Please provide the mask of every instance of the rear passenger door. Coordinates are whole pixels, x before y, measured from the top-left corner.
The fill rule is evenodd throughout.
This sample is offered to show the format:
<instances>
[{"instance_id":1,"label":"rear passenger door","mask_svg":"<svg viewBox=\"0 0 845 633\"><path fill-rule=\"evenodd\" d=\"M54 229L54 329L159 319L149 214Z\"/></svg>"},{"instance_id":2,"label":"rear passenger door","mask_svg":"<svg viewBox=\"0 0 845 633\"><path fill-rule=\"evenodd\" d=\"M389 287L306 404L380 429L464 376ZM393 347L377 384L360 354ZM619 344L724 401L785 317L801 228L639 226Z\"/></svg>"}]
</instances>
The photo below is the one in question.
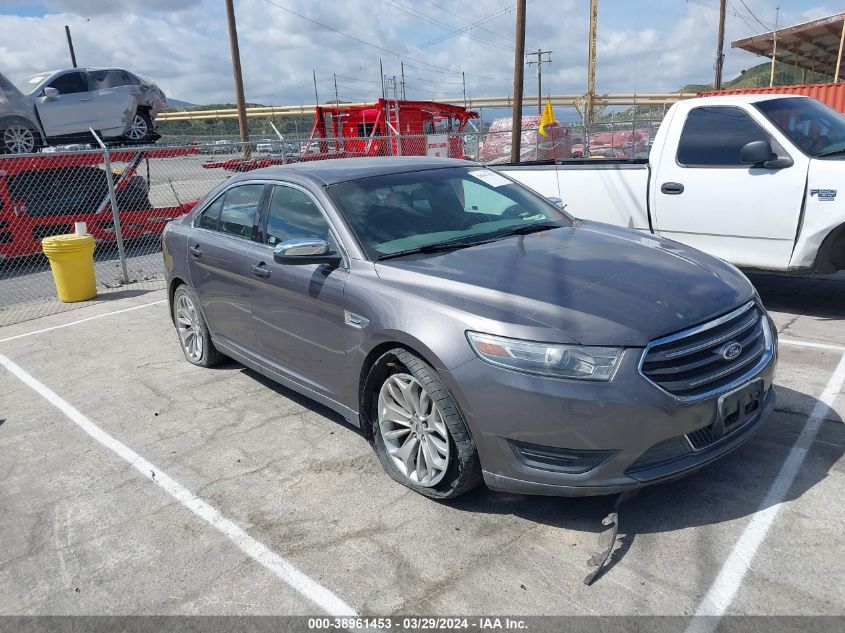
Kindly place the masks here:
<instances>
[{"instance_id":1,"label":"rear passenger door","mask_svg":"<svg viewBox=\"0 0 845 633\"><path fill-rule=\"evenodd\" d=\"M243 353L254 354L257 342L251 316L246 259L257 225L266 187L264 183L239 183L224 191L195 217L188 244L187 258L191 284L196 291L213 340Z\"/></svg>"},{"instance_id":2,"label":"rear passenger door","mask_svg":"<svg viewBox=\"0 0 845 633\"><path fill-rule=\"evenodd\" d=\"M92 71L88 73L97 121L95 129L110 132L110 135L117 135L126 127L128 118L134 115L136 107L134 92L138 89L133 86L131 77L126 71L114 69Z\"/></svg>"},{"instance_id":3,"label":"rear passenger door","mask_svg":"<svg viewBox=\"0 0 845 633\"><path fill-rule=\"evenodd\" d=\"M273 185L258 242L252 244L247 261L251 282L251 307L263 365L276 377L290 378L335 401L341 401L340 390L347 379L345 375L345 331L343 305L343 291L348 273L345 265L334 267L323 264L279 264L274 261L274 248L283 241L300 238L317 238L327 240L336 252L340 248L326 216L317 200L303 188L293 185Z\"/></svg>"}]
</instances>

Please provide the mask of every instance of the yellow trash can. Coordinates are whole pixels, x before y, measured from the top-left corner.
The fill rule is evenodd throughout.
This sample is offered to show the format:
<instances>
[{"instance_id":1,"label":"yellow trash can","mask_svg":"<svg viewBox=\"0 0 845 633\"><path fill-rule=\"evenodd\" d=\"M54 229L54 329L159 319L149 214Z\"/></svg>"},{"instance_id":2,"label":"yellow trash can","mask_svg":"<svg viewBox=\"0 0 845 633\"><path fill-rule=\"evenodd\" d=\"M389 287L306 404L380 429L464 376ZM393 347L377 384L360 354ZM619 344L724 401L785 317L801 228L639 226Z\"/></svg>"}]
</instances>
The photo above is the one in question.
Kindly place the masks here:
<instances>
[{"instance_id":1,"label":"yellow trash can","mask_svg":"<svg viewBox=\"0 0 845 633\"><path fill-rule=\"evenodd\" d=\"M82 235L69 234L47 237L42 240L42 249L49 260L59 300L66 302L76 302L91 299L96 296L96 282L93 259L95 241L92 235Z\"/></svg>"}]
</instances>

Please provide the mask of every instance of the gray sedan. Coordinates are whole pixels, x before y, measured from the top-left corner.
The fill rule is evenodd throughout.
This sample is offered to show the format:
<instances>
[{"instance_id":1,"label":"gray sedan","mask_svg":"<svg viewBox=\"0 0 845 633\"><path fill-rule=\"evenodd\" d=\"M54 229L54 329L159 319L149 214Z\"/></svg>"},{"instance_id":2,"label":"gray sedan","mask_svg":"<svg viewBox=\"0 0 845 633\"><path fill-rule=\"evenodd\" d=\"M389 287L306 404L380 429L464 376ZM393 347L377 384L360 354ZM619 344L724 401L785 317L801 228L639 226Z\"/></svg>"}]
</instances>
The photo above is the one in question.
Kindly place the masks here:
<instances>
[{"instance_id":1,"label":"gray sedan","mask_svg":"<svg viewBox=\"0 0 845 633\"><path fill-rule=\"evenodd\" d=\"M574 219L536 193L494 171L467 161L419 158L379 158L323 161L263 169L234 176L209 194L190 214L169 224L162 238L172 317L186 359L207 368L227 356L341 413L371 441L384 467L394 479L428 497L446 499L464 493L483 481L491 488L521 493L579 495L614 493L686 475L743 444L758 429L774 406L772 383L777 353L776 331L749 281L731 265L679 244L624 229Z\"/></svg>"}]
</instances>

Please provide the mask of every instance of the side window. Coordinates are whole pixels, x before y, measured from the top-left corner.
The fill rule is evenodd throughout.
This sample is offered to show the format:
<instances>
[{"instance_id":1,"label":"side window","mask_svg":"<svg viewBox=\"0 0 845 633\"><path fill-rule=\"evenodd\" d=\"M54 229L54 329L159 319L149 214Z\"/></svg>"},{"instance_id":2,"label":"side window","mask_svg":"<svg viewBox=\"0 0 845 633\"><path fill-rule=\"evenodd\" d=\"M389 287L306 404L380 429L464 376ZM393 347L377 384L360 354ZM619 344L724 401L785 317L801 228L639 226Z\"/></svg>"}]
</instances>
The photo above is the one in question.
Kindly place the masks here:
<instances>
[{"instance_id":1,"label":"side window","mask_svg":"<svg viewBox=\"0 0 845 633\"><path fill-rule=\"evenodd\" d=\"M86 77L80 72L69 72L53 80L48 86L57 89L60 95L86 92L89 90Z\"/></svg>"},{"instance_id":2,"label":"side window","mask_svg":"<svg viewBox=\"0 0 845 633\"><path fill-rule=\"evenodd\" d=\"M264 184L250 184L248 185L236 186L228 190L223 197L216 230L223 233L244 238L251 240L254 222L262 196Z\"/></svg>"},{"instance_id":3,"label":"side window","mask_svg":"<svg viewBox=\"0 0 845 633\"><path fill-rule=\"evenodd\" d=\"M128 75L125 71L117 70L101 70L97 71L92 71L88 74L91 80L91 90L99 90L112 88L129 85L131 84Z\"/></svg>"},{"instance_id":4,"label":"side window","mask_svg":"<svg viewBox=\"0 0 845 633\"><path fill-rule=\"evenodd\" d=\"M222 209L224 195L222 195L217 197L217 199L203 211L197 224L197 227L217 231L218 223L221 207Z\"/></svg>"},{"instance_id":5,"label":"side window","mask_svg":"<svg viewBox=\"0 0 845 633\"><path fill-rule=\"evenodd\" d=\"M677 155L678 162L685 166L738 166L743 165L740 159L741 148L749 142L759 140L771 140L765 131L741 108L714 106L696 108L690 111L681 134Z\"/></svg>"},{"instance_id":6,"label":"side window","mask_svg":"<svg viewBox=\"0 0 845 633\"><path fill-rule=\"evenodd\" d=\"M329 226L321 211L310 197L300 190L284 186L275 186L270 203L265 240L268 245L274 246L283 241L302 238L317 238L332 242Z\"/></svg>"}]
</instances>

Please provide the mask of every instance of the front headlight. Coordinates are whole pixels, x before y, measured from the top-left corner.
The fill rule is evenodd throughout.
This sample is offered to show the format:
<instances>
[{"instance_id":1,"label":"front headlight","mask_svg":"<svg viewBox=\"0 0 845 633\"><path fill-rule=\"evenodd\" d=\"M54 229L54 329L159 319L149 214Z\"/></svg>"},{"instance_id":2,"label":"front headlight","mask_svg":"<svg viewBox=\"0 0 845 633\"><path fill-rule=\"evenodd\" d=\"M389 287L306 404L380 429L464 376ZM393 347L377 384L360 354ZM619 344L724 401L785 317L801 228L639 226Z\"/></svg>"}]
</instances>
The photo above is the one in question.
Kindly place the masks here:
<instances>
[{"instance_id":1,"label":"front headlight","mask_svg":"<svg viewBox=\"0 0 845 633\"><path fill-rule=\"evenodd\" d=\"M528 373L564 378L599 381L607 381L612 378L624 348L556 344L526 341L467 331L467 337L474 351L483 361L517 371Z\"/></svg>"}]
</instances>

